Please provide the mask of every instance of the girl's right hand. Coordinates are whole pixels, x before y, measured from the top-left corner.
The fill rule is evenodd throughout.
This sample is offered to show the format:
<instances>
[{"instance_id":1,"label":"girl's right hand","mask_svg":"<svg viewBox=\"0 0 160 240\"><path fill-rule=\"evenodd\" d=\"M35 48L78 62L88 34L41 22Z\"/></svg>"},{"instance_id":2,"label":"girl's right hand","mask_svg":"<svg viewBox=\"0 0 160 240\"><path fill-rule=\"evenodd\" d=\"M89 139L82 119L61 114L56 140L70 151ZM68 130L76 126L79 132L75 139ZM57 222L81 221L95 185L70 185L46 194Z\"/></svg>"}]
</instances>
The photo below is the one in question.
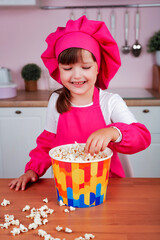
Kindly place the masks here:
<instances>
[{"instance_id":1,"label":"girl's right hand","mask_svg":"<svg viewBox=\"0 0 160 240\"><path fill-rule=\"evenodd\" d=\"M20 177L13 180L9 183L10 190L11 189L15 189L16 191L21 190L25 190L27 183L32 182L36 182L38 180L38 176L33 170L29 170L24 174L20 176Z\"/></svg>"}]
</instances>

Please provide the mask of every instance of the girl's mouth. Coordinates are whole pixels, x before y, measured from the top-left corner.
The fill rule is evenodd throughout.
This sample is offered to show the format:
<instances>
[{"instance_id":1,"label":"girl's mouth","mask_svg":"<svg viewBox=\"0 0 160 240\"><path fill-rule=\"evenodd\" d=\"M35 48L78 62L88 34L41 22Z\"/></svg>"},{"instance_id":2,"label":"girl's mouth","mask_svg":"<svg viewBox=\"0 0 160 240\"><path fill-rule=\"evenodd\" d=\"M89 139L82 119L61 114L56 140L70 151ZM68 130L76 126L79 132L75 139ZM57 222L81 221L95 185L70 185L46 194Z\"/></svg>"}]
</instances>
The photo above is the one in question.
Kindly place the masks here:
<instances>
[{"instance_id":1,"label":"girl's mouth","mask_svg":"<svg viewBox=\"0 0 160 240\"><path fill-rule=\"evenodd\" d=\"M82 85L87 82L85 81L81 81L79 82L70 82L74 85Z\"/></svg>"}]
</instances>

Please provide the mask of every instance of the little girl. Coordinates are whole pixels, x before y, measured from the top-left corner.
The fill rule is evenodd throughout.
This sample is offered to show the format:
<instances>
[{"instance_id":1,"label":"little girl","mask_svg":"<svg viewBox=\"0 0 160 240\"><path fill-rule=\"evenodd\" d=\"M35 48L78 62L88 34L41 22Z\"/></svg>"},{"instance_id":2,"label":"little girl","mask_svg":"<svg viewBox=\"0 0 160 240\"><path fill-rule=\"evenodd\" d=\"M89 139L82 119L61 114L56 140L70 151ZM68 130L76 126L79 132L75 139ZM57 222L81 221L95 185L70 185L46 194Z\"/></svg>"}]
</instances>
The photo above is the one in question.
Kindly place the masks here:
<instances>
[{"instance_id":1,"label":"little girl","mask_svg":"<svg viewBox=\"0 0 160 240\"><path fill-rule=\"evenodd\" d=\"M107 92L108 85L120 66L120 59L118 47L104 23L99 21L91 21L83 16L76 21L70 20L67 22L66 27L61 27L57 28L56 32L50 34L47 39L48 46L46 50L42 55L42 59L50 74L53 78L63 85L63 88L53 93L50 98L47 110L47 117L45 129L37 139L37 147L30 152L30 159L25 168L25 173L18 178L13 180L9 185L11 189L20 190L24 190L27 183L37 181L47 170L51 165L51 160L48 153L51 148L65 144L75 143L75 141L81 143L86 143L85 151L92 155L104 150L107 146L113 150L113 156L111 162L110 173L110 177L125 177L123 169L117 153L132 154L143 150L149 146L151 141L150 133L145 126L137 122L135 118L129 110L122 98L118 95Z\"/></svg>"}]
</instances>

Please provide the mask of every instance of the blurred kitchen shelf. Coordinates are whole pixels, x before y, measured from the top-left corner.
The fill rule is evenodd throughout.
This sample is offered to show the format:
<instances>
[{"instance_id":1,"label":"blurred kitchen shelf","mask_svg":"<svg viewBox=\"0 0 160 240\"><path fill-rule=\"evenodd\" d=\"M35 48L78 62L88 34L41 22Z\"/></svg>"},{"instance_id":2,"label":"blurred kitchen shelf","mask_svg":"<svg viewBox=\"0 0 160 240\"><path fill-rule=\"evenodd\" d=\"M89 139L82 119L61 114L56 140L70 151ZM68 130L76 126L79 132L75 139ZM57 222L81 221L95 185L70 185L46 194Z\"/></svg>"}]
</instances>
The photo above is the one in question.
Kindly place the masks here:
<instances>
[{"instance_id":1,"label":"blurred kitchen shelf","mask_svg":"<svg viewBox=\"0 0 160 240\"><path fill-rule=\"evenodd\" d=\"M106 91L113 93L116 93L120 95L123 99L155 99L155 97L150 91L150 90L142 88L110 88Z\"/></svg>"},{"instance_id":2,"label":"blurred kitchen shelf","mask_svg":"<svg viewBox=\"0 0 160 240\"><path fill-rule=\"evenodd\" d=\"M36 6L36 0L0 0L0 7L3 6Z\"/></svg>"}]
</instances>

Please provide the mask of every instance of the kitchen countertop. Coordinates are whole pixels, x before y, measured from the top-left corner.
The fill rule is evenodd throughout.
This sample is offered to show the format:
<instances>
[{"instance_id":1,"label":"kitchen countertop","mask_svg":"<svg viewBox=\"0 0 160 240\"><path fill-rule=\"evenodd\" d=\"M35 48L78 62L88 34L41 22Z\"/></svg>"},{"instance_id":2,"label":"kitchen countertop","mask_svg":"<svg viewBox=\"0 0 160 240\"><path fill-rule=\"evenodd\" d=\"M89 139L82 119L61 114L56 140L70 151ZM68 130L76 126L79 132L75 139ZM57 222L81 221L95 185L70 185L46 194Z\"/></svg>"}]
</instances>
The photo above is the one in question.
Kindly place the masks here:
<instances>
[{"instance_id":1,"label":"kitchen countertop","mask_svg":"<svg viewBox=\"0 0 160 240\"><path fill-rule=\"evenodd\" d=\"M55 209L54 213L48 216L48 223L39 227L34 230L30 230L26 233L22 233L18 236L13 237L10 232L14 228L11 226L7 229L0 229L0 235L2 240L17 239L25 240L32 239L43 239L38 236L38 229L42 229L53 236L61 239L65 238L68 240L72 239L73 240L77 237L82 236L86 233L91 233L95 235L95 239L100 240L132 240L139 239L152 240L150 239L159 240L160 238L160 178L145 179L145 178L117 178L113 179L109 179L109 183L107 193L107 198L105 202L99 206L87 208L79 208L72 212L66 213L64 212L65 206L61 207L58 204L55 191L53 179L41 179L36 183L32 184L29 188L24 191L19 191L17 192L8 188L8 184L12 179L0 179L0 202L2 202L4 198L10 201L11 204L5 207L0 206L0 224L4 223L4 214L14 215L15 219L19 219L22 224L27 227L33 220L26 218L26 215L30 215L30 212L22 212L22 209L28 204L32 208L39 208L45 204L50 208ZM55 228L58 226L67 227L73 230L73 233L57 232ZM42 201L47 197L49 202L47 204Z\"/></svg>"},{"instance_id":2,"label":"kitchen countertop","mask_svg":"<svg viewBox=\"0 0 160 240\"><path fill-rule=\"evenodd\" d=\"M23 90L18 90L17 92L17 96L13 98L5 99L0 99L0 107L47 107L49 97L52 92L47 90L39 90L35 92L27 92ZM128 93L128 89L123 88L125 89L116 89L116 92L120 94L123 98L129 107L130 106L160 106L160 93L157 92L151 89L142 89L140 93L138 88L136 92L136 89L132 89L130 98L129 96L128 98L129 92L125 98L125 92ZM148 93L146 97L145 96L146 90ZM112 89L107 90L111 92L112 92ZM139 96L142 92L142 97ZM148 97L149 93L151 95ZM137 93L137 92L138 92L138 96Z\"/></svg>"}]
</instances>

